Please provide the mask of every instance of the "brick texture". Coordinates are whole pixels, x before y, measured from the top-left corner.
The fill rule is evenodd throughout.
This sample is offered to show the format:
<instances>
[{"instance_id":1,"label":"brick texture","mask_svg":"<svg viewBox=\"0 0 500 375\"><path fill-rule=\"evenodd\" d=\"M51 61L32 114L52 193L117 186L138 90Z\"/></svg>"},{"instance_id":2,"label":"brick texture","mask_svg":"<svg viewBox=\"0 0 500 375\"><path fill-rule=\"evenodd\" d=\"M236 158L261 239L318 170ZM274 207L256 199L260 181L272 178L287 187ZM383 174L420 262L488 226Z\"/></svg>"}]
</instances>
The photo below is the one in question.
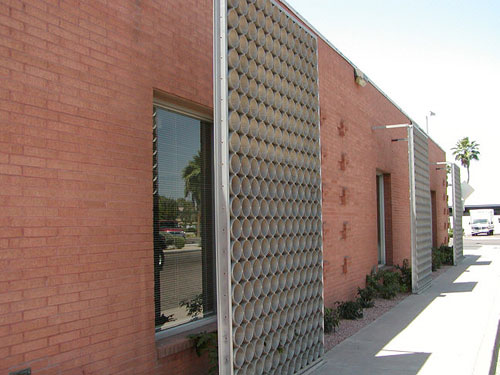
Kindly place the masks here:
<instances>
[{"instance_id":1,"label":"brick texture","mask_svg":"<svg viewBox=\"0 0 500 375\"><path fill-rule=\"evenodd\" d=\"M0 256L0 374L30 366L35 374L206 374L207 357L198 358L191 348L159 359L154 334L152 213L152 103L155 90L186 100L208 110L212 109L212 2L207 0L139 1L14 0L1 3L0 9ZM353 297L357 286L363 286L364 277L377 262L376 191L375 177L378 170L389 176L392 259L396 265L409 256L409 216L407 144L390 140L404 137L403 130L372 131L372 125L408 122L404 115L371 86L355 86L352 67L321 40L319 44L324 233L325 299L327 307L335 301ZM444 173L431 171L432 189L437 192L439 229L446 223ZM432 160L442 160L444 153L431 143ZM437 236L445 242L446 231L442 228ZM344 171L339 167L344 154Z\"/></svg>"},{"instance_id":2,"label":"brick texture","mask_svg":"<svg viewBox=\"0 0 500 375\"><path fill-rule=\"evenodd\" d=\"M35 374L197 374L206 370L206 358L198 359L192 349L184 350L173 357L157 360L154 332L151 157L152 145L152 99L154 90L163 91L205 107L212 107L212 1L103 1L6 1L0 7L0 187L0 227L0 373L30 366Z\"/></svg>"},{"instance_id":3,"label":"brick texture","mask_svg":"<svg viewBox=\"0 0 500 375\"><path fill-rule=\"evenodd\" d=\"M390 193L390 207L386 205L387 215L393 224L385 229L392 235L386 241L393 264L399 264L410 255L409 197L407 141L392 142L391 139L406 137L406 129L372 130L372 126L408 123L408 119L370 84L362 88L355 83L353 68L324 42L319 41L319 51L322 163L323 198L324 260L325 306L332 306L335 301L354 298L357 286L364 287L365 277L378 262L377 231L377 207L376 178L377 172L385 174L386 196ZM339 204L340 190L346 187L347 195L344 204ZM343 171L338 164L343 153L348 162ZM347 233L344 237L340 235L341 227L347 221ZM346 258L347 268L343 267Z\"/></svg>"},{"instance_id":4,"label":"brick texture","mask_svg":"<svg viewBox=\"0 0 500 375\"><path fill-rule=\"evenodd\" d=\"M408 143L404 140L392 141L408 137L405 129L372 130L372 126L409 123L409 119L369 84L364 88L355 84L353 68L324 42L319 40L319 53L322 163L323 201L324 264L325 305L329 307L339 300L354 299L357 286L364 287L365 276L378 264L376 177L377 172L384 174L386 254L387 265L401 265L404 259L410 259L410 220L408 166ZM435 166L431 165L431 189L438 192L438 198L442 197L447 188L442 183L443 174L435 170ZM429 161L445 160L445 153L430 140ZM442 223L448 218L441 214L438 218L438 230L436 234L439 243L447 242ZM446 202L440 198L438 204L438 213L443 212ZM343 158L345 168L340 164Z\"/></svg>"}]
</instances>

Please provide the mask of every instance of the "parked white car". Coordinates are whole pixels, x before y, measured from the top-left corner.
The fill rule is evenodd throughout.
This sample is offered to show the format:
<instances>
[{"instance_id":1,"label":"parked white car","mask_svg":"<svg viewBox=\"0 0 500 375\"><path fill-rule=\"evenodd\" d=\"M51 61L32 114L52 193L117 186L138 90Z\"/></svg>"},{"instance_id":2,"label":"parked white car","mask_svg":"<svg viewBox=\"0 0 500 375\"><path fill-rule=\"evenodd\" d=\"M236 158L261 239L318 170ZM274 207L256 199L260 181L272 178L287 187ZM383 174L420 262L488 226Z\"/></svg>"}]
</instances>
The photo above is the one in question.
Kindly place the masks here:
<instances>
[{"instance_id":1,"label":"parked white car","mask_svg":"<svg viewBox=\"0 0 500 375\"><path fill-rule=\"evenodd\" d=\"M483 233L487 235L494 235L494 213L493 209L478 209L476 210L470 210L470 217L471 234L474 236Z\"/></svg>"}]
</instances>

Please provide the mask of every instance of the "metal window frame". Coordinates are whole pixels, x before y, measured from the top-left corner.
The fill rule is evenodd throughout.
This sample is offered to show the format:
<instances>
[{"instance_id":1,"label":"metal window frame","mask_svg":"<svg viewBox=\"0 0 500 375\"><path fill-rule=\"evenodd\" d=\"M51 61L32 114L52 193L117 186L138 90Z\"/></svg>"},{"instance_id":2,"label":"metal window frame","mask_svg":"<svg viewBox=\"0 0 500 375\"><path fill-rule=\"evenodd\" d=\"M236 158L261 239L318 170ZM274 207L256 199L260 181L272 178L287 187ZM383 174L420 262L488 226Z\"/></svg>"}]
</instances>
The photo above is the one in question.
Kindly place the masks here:
<instances>
[{"instance_id":1,"label":"metal window frame","mask_svg":"<svg viewBox=\"0 0 500 375\"><path fill-rule=\"evenodd\" d=\"M214 123L214 118L211 116L205 115L203 112L188 108L184 106L167 102L156 98L153 101L153 107L159 107L163 109L198 120L206 122Z\"/></svg>"},{"instance_id":2,"label":"metal window frame","mask_svg":"<svg viewBox=\"0 0 500 375\"><path fill-rule=\"evenodd\" d=\"M181 333L190 331L197 328L208 326L216 321L217 310L216 301L214 301L214 313L211 315L161 330L155 331L155 340L160 340L181 334ZM153 103L153 109L158 108L197 120L203 123L209 123L214 129L214 119L202 113L202 112L187 108L181 105L178 105L166 102L157 98L154 98ZM214 253L216 250L216 244L214 239L213 249ZM153 121L156 121L156 111L154 111ZM157 164L155 164L153 168L157 168ZM214 271L214 280L215 278L215 268Z\"/></svg>"}]
</instances>

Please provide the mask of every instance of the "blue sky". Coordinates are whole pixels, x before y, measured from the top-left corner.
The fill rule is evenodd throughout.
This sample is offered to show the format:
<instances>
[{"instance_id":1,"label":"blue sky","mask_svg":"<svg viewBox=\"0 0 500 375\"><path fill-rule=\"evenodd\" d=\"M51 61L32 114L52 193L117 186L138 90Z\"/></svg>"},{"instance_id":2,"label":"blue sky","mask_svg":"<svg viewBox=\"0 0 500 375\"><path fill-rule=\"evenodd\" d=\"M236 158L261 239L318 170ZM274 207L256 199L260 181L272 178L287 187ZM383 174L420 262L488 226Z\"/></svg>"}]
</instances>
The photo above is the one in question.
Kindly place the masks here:
<instances>
[{"instance_id":1,"label":"blue sky","mask_svg":"<svg viewBox=\"0 0 500 375\"><path fill-rule=\"evenodd\" d=\"M425 130L426 115L431 110L437 114L429 119L429 134L447 153L448 160L453 160L450 148L464 135L480 143L481 161L471 163L471 184L476 191L466 200L466 204L500 203L500 94L500 1L480 1L380 0L376 1L360 0L341 1L335 0L290 0L287 2L367 75ZM462 169L462 180L466 179L466 171Z\"/></svg>"}]
</instances>

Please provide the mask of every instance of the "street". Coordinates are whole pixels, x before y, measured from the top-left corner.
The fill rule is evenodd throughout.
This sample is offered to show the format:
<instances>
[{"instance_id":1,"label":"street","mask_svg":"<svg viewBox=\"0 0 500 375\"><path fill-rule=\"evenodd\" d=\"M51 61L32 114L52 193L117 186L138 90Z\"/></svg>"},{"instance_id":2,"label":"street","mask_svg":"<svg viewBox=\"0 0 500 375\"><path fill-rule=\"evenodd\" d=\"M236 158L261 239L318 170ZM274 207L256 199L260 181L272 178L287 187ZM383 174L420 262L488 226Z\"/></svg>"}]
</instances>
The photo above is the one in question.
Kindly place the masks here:
<instances>
[{"instance_id":1,"label":"street","mask_svg":"<svg viewBox=\"0 0 500 375\"><path fill-rule=\"evenodd\" d=\"M475 236L464 236L464 249L471 249L469 250L477 249L483 246L495 246L500 248L500 234L495 234L492 236L487 236L483 235Z\"/></svg>"}]
</instances>

